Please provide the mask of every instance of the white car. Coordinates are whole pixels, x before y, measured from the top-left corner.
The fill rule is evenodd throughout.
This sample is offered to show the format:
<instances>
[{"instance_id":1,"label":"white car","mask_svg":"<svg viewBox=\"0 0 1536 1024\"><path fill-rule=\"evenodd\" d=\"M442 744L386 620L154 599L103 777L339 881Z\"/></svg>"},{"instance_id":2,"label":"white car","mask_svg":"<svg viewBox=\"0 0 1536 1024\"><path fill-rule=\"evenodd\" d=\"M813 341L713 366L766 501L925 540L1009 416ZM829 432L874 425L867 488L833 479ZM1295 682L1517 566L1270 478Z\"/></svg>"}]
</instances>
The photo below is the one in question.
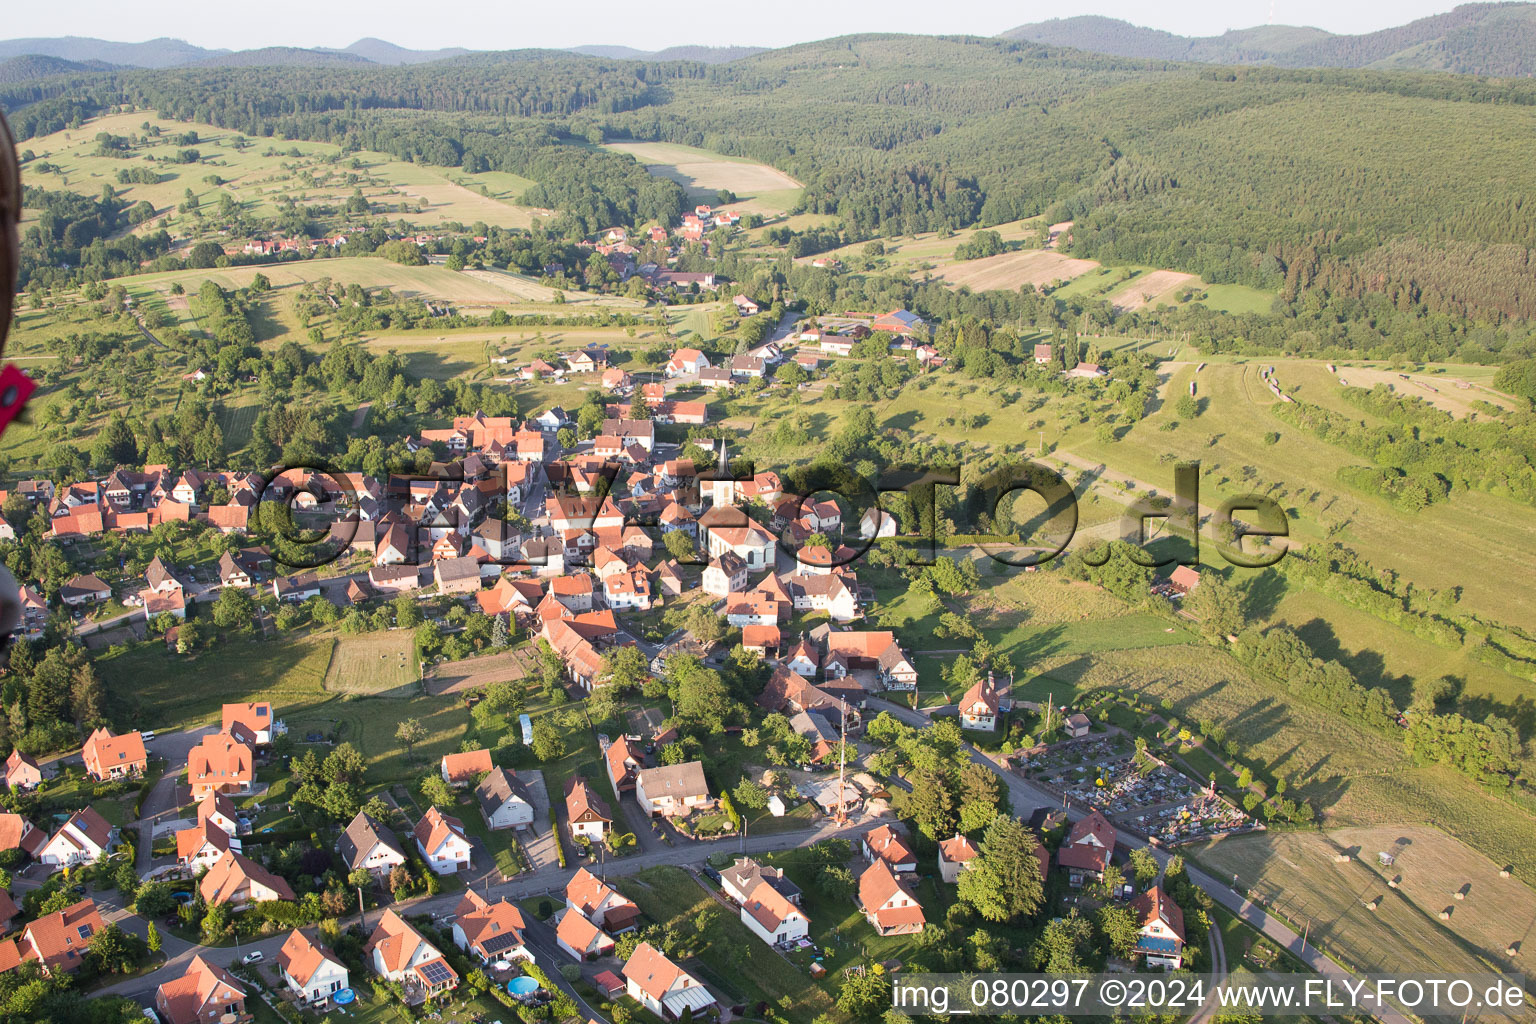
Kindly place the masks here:
<instances>
[{"instance_id":1,"label":"white car","mask_svg":"<svg viewBox=\"0 0 1536 1024\"><path fill-rule=\"evenodd\" d=\"M264 958L264 954L259 950L246 955L242 959L242 964L247 966L257 964L263 962Z\"/></svg>"},{"instance_id":2,"label":"white car","mask_svg":"<svg viewBox=\"0 0 1536 1024\"><path fill-rule=\"evenodd\" d=\"M156 736L156 732L153 730L143 730L140 734L142 741L147 743L154 740Z\"/></svg>"}]
</instances>

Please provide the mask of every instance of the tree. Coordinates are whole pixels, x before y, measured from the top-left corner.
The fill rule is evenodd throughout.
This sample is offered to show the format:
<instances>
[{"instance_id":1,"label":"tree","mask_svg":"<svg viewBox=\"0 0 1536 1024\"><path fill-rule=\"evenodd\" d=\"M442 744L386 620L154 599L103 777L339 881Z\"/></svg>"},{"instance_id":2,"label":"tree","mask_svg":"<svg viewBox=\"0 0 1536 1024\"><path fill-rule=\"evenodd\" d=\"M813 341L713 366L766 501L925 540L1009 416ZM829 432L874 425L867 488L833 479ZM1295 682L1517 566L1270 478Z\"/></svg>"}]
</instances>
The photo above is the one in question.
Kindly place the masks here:
<instances>
[{"instance_id":1,"label":"tree","mask_svg":"<svg viewBox=\"0 0 1536 1024\"><path fill-rule=\"evenodd\" d=\"M562 758L566 752L566 743L550 720L550 716L544 715L534 722L532 732L533 736L532 751L541 762L549 762Z\"/></svg>"},{"instance_id":2,"label":"tree","mask_svg":"<svg viewBox=\"0 0 1536 1024\"><path fill-rule=\"evenodd\" d=\"M641 686L649 675L649 666L644 654L637 647L625 645L611 649L602 656L602 678L607 679L602 689L614 688L618 694L626 693Z\"/></svg>"},{"instance_id":3,"label":"tree","mask_svg":"<svg viewBox=\"0 0 1536 1024\"><path fill-rule=\"evenodd\" d=\"M680 530L674 530L665 534L663 539L665 547L670 557L683 564L692 564L698 560L697 548L692 538L686 533Z\"/></svg>"},{"instance_id":4,"label":"tree","mask_svg":"<svg viewBox=\"0 0 1536 1024\"><path fill-rule=\"evenodd\" d=\"M949 837L955 831L955 817L953 809L953 798L945 779L937 772L919 770L912 779L912 790L907 799L907 811L922 834L935 841Z\"/></svg>"},{"instance_id":5,"label":"tree","mask_svg":"<svg viewBox=\"0 0 1536 1024\"><path fill-rule=\"evenodd\" d=\"M872 965L862 972L848 976L838 994L837 1007L848 1015L867 1020L875 1019L889 1007L891 1000L891 986L879 970L879 965Z\"/></svg>"},{"instance_id":6,"label":"tree","mask_svg":"<svg viewBox=\"0 0 1536 1024\"><path fill-rule=\"evenodd\" d=\"M1142 847L1132 848L1129 856L1128 865L1138 887L1143 889L1149 886L1156 878L1160 870L1156 860L1146 848Z\"/></svg>"},{"instance_id":7,"label":"tree","mask_svg":"<svg viewBox=\"0 0 1536 1024\"><path fill-rule=\"evenodd\" d=\"M147 921L146 932L146 943L148 950L152 953L160 953L163 944L159 932L154 920Z\"/></svg>"},{"instance_id":8,"label":"tree","mask_svg":"<svg viewBox=\"0 0 1536 1024\"><path fill-rule=\"evenodd\" d=\"M1104 941L1104 946L1111 955L1128 959L1131 955L1138 936L1137 922L1129 910L1123 906L1108 904L1101 907L1097 914L1097 924Z\"/></svg>"},{"instance_id":9,"label":"tree","mask_svg":"<svg viewBox=\"0 0 1536 1024\"><path fill-rule=\"evenodd\" d=\"M87 945L88 955L100 973L126 973L134 969L143 959L142 940L125 932L117 923L113 922L91 935Z\"/></svg>"},{"instance_id":10,"label":"tree","mask_svg":"<svg viewBox=\"0 0 1536 1024\"><path fill-rule=\"evenodd\" d=\"M392 604L395 614L396 625L401 628L413 628L422 623L423 617L418 604L413 598L405 594L401 594L395 598Z\"/></svg>"},{"instance_id":11,"label":"tree","mask_svg":"<svg viewBox=\"0 0 1536 1024\"><path fill-rule=\"evenodd\" d=\"M978 848L978 855L969 868L960 874L957 896L987 920L1001 922L1013 921L1036 912L1044 901L1043 880L1036 852L1038 844L1033 834L1017 819L1001 814L989 825Z\"/></svg>"},{"instance_id":12,"label":"tree","mask_svg":"<svg viewBox=\"0 0 1536 1024\"><path fill-rule=\"evenodd\" d=\"M433 772L422 778L419 788L423 796L430 804L440 807L451 807L454 802L454 797L450 787L439 773Z\"/></svg>"},{"instance_id":13,"label":"tree","mask_svg":"<svg viewBox=\"0 0 1536 1024\"><path fill-rule=\"evenodd\" d=\"M727 628L726 620L715 612L708 604L699 603L690 607L684 621L684 626L696 641L707 648L723 639Z\"/></svg>"},{"instance_id":14,"label":"tree","mask_svg":"<svg viewBox=\"0 0 1536 1024\"><path fill-rule=\"evenodd\" d=\"M733 790L733 796L737 805L748 810L761 811L768 806L769 794L766 788L759 783L749 778L743 778Z\"/></svg>"},{"instance_id":15,"label":"tree","mask_svg":"<svg viewBox=\"0 0 1536 1024\"><path fill-rule=\"evenodd\" d=\"M990 824L997 815L1000 789L997 775L990 768L975 762L970 762L960 772L960 788L959 831L964 832L973 832Z\"/></svg>"},{"instance_id":16,"label":"tree","mask_svg":"<svg viewBox=\"0 0 1536 1024\"><path fill-rule=\"evenodd\" d=\"M1036 968L1047 973L1077 973L1084 969L1083 955L1091 944L1093 928L1088 920L1079 916L1074 907L1067 917L1056 918L1047 925L1031 948L1031 958Z\"/></svg>"},{"instance_id":17,"label":"tree","mask_svg":"<svg viewBox=\"0 0 1536 1024\"><path fill-rule=\"evenodd\" d=\"M849 869L840 865L832 864L821 868L816 877L816 886L828 899L836 903L841 903L852 899L857 889L857 881Z\"/></svg>"},{"instance_id":18,"label":"tree","mask_svg":"<svg viewBox=\"0 0 1536 1024\"><path fill-rule=\"evenodd\" d=\"M228 630L250 628L254 617L254 604L250 596L239 588L226 586L222 588L211 609L213 622L218 628Z\"/></svg>"},{"instance_id":19,"label":"tree","mask_svg":"<svg viewBox=\"0 0 1536 1024\"><path fill-rule=\"evenodd\" d=\"M406 748L407 756L411 755L414 746L426 737L427 731L417 718L409 718L399 722L394 737Z\"/></svg>"}]
</instances>

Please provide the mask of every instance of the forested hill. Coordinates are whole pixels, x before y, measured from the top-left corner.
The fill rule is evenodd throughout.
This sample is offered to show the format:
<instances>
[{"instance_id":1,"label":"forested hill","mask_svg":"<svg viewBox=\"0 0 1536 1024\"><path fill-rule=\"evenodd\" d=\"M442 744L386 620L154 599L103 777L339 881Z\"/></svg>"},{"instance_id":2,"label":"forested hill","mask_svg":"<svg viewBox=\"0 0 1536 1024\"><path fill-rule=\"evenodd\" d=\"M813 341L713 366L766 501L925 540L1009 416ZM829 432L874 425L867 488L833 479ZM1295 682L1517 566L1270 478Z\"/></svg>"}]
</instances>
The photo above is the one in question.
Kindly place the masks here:
<instances>
[{"instance_id":1,"label":"forested hill","mask_svg":"<svg viewBox=\"0 0 1536 1024\"><path fill-rule=\"evenodd\" d=\"M1270 64L1284 67L1391 68L1434 70L1493 76L1530 76L1536 73L1536 3L1483 3L1462 5L1447 13L1419 19L1408 24L1361 35L1334 35L1312 27L1266 26L1230 31L1220 36L1188 37L1099 16L1081 16L1024 25L1003 33L1002 37L1119 56L1229 64Z\"/></svg>"},{"instance_id":2,"label":"forested hill","mask_svg":"<svg viewBox=\"0 0 1536 1024\"><path fill-rule=\"evenodd\" d=\"M1029 43L971 37L856 36L770 51L726 64L600 59L547 50L475 55L404 67L208 68L115 72L0 86L0 97L22 142L123 103L248 134L329 141L431 164L511 171L539 182L528 204L569 211L586 230L665 215L683 203L682 190L644 174L633 160L585 144L604 139L665 140L762 160L806 183L802 208L837 218L849 238L997 224L1037 215L1074 223L1070 245L1078 256L1191 271L1212 283L1234 282L1277 291L1290 302L1315 293L1334 300L1383 293L1399 308L1481 319L1535 319L1536 161L1529 160L1529 140L1536 135L1536 81L1482 79L1411 72L1220 67L1109 57Z\"/></svg>"}]
</instances>

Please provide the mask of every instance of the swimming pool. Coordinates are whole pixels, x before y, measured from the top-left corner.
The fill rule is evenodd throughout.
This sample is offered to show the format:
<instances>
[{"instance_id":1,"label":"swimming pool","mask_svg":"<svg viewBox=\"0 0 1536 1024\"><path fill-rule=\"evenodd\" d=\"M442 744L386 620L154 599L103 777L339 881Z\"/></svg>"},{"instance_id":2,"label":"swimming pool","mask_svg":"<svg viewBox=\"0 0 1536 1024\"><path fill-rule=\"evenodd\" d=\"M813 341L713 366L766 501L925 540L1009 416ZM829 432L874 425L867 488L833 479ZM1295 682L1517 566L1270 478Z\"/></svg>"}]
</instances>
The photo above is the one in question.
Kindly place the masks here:
<instances>
[{"instance_id":1,"label":"swimming pool","mask_svg":"<svg viewBox=\"0 0 1536 1024\"><path fill-rule=\"evenodd\" d=\"M537 991L540 986L537 980L528 976L520 976L510 980L507 984L507 991L514 996L527 996Z\"/></svg>"}]
</instances>

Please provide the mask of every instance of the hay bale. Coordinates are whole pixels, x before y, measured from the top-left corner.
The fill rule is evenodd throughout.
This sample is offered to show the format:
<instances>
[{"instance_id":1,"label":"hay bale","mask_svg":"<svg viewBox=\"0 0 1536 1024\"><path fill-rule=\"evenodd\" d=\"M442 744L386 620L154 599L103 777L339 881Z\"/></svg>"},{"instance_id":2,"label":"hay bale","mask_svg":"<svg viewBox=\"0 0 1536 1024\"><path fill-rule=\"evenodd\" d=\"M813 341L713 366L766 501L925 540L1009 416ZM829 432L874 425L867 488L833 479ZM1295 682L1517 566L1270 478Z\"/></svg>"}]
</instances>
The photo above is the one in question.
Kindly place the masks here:
<instances>
[{"instance_id":1,"label":"hay bale","mask_svg":"<svg viewBox=\"0 0 1536 1024\"><path fill-rule=\"evenodd\" d=\"M1465 899L1465 892L1459 891L1454 894L1454 898L1459 901Z\"/></svg>"},{"instance_id":2,"label":"hay bale","mask_svg":"<svg viewBox=\"0 0 1536 1024\"><path fill-rule=\"evenodd\" d=\"M1346 854L1336 854L1334 858L1336 863L1342 863L1349 862L1351 859L1350 855Z\"/></svg>"},{"instance_id":3,"label":"hay bale","mask_svg":"<svg viewBox=\"0 0 1536 1024\"><path fill-rule=\"evenodd\" d=\"M1445 920L1449 920L1450 916L1450 912L1448 908L1447 910L1442 910L1439 914L1439 919L1443 921Z\"/></svg>"}]
</instances>

